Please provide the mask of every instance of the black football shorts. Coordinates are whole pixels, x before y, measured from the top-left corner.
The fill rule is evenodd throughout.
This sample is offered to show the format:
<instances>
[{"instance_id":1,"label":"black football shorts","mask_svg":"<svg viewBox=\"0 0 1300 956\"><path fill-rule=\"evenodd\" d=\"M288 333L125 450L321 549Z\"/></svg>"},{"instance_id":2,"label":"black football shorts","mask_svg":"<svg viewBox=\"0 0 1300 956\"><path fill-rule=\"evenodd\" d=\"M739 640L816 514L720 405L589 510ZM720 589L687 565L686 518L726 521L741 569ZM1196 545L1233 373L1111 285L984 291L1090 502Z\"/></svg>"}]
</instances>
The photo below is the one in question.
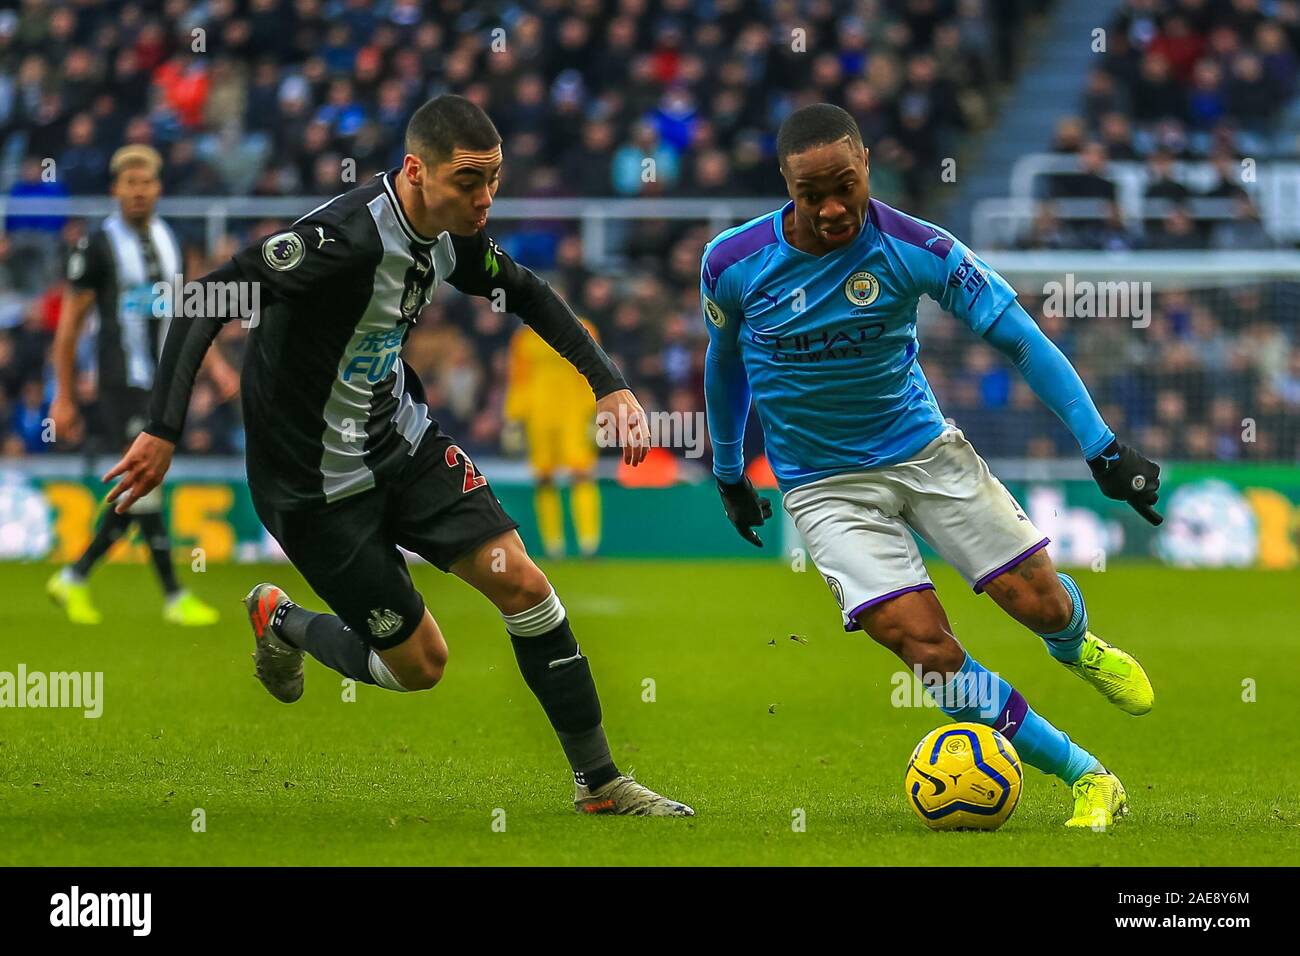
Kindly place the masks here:
<instances>
[{"instance_id":1,"label":"black football shorts","mask_svg":"<svg viewBox=\"0 0 1300 956\"><path fill-rule=\"evenodd\" d=\"M444 571L494 537L519 527L506 513L484 477L453 441L434 426L426 433L416 452L397 475L381 480L375 488L329 503L291 511L257 507L259 517L316 593L369 646L379 651L399 645L414 631L424 616L424 600L415 589L399 544Z\"/></svg>"}]
</instances>

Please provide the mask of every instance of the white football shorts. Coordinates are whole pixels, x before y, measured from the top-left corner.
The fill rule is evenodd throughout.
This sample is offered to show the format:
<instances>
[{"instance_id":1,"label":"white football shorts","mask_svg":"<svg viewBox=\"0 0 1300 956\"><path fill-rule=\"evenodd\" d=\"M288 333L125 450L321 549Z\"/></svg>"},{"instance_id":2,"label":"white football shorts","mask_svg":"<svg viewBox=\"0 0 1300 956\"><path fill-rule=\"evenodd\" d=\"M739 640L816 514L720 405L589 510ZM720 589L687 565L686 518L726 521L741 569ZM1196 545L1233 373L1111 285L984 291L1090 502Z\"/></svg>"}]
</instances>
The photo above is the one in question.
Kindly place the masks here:
<instances>
[{"instance_id":1,"label":"white football shorts","mask_svg":"<svg viewBox=\"0 0 1300 956\"><path fill-rule=\"evenodd\" d=\"M906 462L832 476L798 487L784 496L784 504L839 605L847 631L857 629L857 613L904 593L934 588L911 531L920 536L969 582L978 594L990 580L1048 544L1050 540L1034 526L1016 500L993 474L959 429L949 429Z\"/></svg>"}]
</instances>

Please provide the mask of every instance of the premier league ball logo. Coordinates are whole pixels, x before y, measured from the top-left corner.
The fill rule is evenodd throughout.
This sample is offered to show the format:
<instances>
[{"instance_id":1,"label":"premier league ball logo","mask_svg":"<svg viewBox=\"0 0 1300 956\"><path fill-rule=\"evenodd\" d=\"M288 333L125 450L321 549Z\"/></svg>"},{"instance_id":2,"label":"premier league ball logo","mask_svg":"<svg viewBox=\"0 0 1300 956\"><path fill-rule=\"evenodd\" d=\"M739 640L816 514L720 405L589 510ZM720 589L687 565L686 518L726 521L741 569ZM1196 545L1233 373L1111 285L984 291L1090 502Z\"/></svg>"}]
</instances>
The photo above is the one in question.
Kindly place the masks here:
<instances>
[{"instance_id":1,"label":"premier league ball logo","mask_svg":"<svg viewBox=\"0 0 1300 956\"><path fill-rule=\"evenodd\" d=\"M725 324L726 320L725 315L718 306L706 297L702 299L704 313L710 323L717 327L722 328Z\"/></svg>"},{"instance_id":2,"label":"premier league ball logo","mask_svg":"<svg viewBox=\"0 0 1300 956\"><path fill-rule=\"evenodd\" d=\"M296 267L303 259L305 252L305 244L297 233L290 231L271 236L263 243L262 252L264 260L269 267L276 271L287 271Z\"/></svg>"},{"instance_id":3,"label":"premier league ball logo","mask_svg":"<svg viewBox=\"0 0 1300 956\"><path fill-rule=\"evenodd\" d=\"M853 274L846 283L844 291L847 299L855 306L864 307L874 302L878 296L880 289L880 284L878 280L872 273L865 271L860 271Z\"/></svg>"}]
</instances>

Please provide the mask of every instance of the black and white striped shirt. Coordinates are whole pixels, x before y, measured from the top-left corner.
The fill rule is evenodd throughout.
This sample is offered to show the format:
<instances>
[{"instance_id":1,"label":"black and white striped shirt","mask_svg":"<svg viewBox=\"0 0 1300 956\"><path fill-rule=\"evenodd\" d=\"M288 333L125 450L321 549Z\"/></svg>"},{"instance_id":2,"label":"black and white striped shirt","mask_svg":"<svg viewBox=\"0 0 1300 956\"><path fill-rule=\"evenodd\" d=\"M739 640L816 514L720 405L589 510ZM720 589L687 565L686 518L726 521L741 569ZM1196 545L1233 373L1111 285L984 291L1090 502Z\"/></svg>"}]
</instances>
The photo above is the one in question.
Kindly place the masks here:
<instances>
[{"instance_id":1,"label":"black and white striped shirt","mask_svg":"<svg viewBox=\"0 0 1300 956\"><path fill-rule=\"evenodd\" d=\"M98 387L104 391L132 388L150 390L170 319L166 309L156 309L156 282L170 282L182 269L182 249L170 227L156 215L139 231L116 213L107 217L99 228L87 234L75 247L67 262L67 279L75 289L94 292L97 316L96 349Z\"/></svg>"},{"instance_id":2,"label":"black and white striped shirt","mask_svg":"<svg viewBox=\"0 0 1300 956\"><path fill-rule=\"evenodd\" d=\"M239 252L204 282L257 281L262 313L251 333L241 378L250 490L259 505L285 510L338 500L374 487L411 455L433 424L420 381L399 355L411 328L437 286L445 282L465 293L490 297L500 289L506 308L532 327L586 376L598 398L627 386L619 372L560 297L542 279L512 261L486 234L420 236L407 219L394 189L395 169L327 202L281 232ZM185 328L169 336L151 403L148 433L177 442L199 364L225 318L174 319Z\"/></svg>"}]
</instances>

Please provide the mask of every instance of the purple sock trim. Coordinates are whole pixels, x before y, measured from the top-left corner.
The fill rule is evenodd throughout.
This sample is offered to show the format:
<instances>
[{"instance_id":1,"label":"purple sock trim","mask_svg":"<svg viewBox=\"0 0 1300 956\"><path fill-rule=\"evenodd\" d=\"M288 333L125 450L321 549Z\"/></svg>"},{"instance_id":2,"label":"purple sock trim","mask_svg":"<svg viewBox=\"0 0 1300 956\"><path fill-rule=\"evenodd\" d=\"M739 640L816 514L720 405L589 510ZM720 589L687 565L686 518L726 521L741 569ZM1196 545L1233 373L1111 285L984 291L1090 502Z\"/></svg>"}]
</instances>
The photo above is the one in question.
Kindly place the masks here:
<instances>
[{"instance_id":1,"label":"purple sock trim","mask_svg":"<svg viewBox=\"0 0 1300 956\"><path fill-rule=\"evenodd\" d=\"M862 611L886 601L904 594L924 590L934 590L934 585L928 582L895 590L867 601L859 605L847 614L848 621L845 625L846 633L861 629L855 618Z\"/></svg>"},{"instance_id":2,"label":"purple sock trim","mask_svg":"<svg viewBox=\"0 0 1300 956\"><path fill-rule=\"evenodd\" d=\"M979 578L974 585L973 589L976 594L983 593L985 585L993 579L1015 566L1033 554L1047 546L1051 542L1049 537L1044 538L1006 563Z\"/></svg>"},{"instance_id":3,"label":"purple sock trim","mask_svg":"<svg viewBox=\"0 0 1300 956\"><path fill-rule=\"evenodd\" d=\"M1028 706L1022 695L1017 691L1013 689L1004 708L992 724L992 727L1009 740L1013 740L1017 732L1023 725Z\"/></svg>"}]
</instances>

